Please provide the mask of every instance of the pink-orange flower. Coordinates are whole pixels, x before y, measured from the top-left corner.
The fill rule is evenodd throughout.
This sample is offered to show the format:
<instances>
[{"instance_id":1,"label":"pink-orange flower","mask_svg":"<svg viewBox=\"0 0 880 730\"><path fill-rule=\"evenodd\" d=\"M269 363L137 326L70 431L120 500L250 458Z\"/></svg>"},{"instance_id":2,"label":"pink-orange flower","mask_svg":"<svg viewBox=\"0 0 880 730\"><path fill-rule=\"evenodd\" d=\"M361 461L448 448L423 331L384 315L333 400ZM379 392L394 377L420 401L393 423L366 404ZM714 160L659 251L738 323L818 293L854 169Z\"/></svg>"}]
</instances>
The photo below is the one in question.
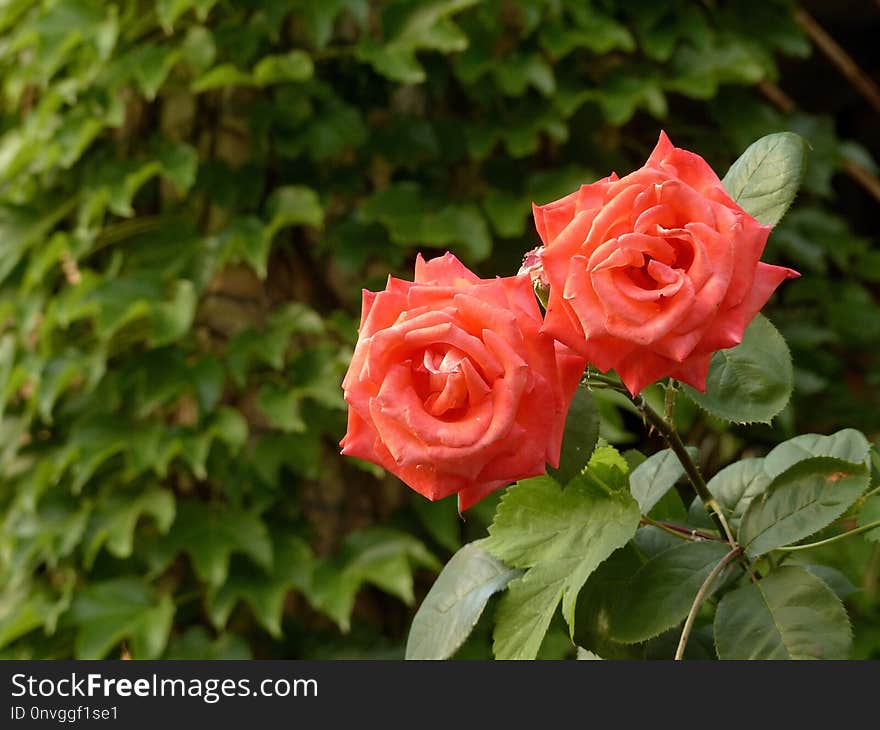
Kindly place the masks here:
<instances>
[{"instance_id":1,"label":"pink-orange flower","mask_svg":"<svg viewBox=\"0 0 880 730\"><path fill-rule=\"evenodd\" d=\"M699 155L674 147L663 132L656 147L644 167L620 179L614 174L547 205L533 207L536 226L544 245L540 260L551 289L544 330L588 359L602 372L614 368L633 395L661 377L672 376L704 392L711 354L740 343L745 329L783 279L799 276L797 271L760 262L770 228L759 223L730 198L715 173Z\"/></svg>"},{"instance_id":2,"label":"pink-orange flower","mask_svg":"<svg viewBox=\"0 0 880 730\"><path fill-rule=\"evenodd\" d=\"M460 509L465 509L496 489L523 478L544 473L546 463L557 466L567 410L586 362L541 332L542 320L528 275L481 280L450 254L426 262L418 257L413 283L390 277L384 292L364 292L359 338L342 390L349 405L348 431L342 441L342 453L371 461L394 473L416 491L433 500L458 493Z\"/></svg>"}]
</instances>

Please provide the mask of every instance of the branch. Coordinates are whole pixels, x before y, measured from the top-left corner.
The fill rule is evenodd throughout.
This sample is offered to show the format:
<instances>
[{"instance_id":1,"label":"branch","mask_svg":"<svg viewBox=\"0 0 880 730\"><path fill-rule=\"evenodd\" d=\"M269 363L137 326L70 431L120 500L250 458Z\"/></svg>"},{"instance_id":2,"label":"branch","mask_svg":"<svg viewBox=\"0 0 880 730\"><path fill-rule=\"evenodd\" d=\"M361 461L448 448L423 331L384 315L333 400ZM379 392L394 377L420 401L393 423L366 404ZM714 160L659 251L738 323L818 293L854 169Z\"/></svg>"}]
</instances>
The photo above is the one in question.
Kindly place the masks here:
<instances>
[{"instance_id":1,"label":"branch","mask_svg":"<svg viewBox=\"0 0 880 730\"><path fill-rule=\"evenodd\" d=\"M676 660L683 659L684 652L698 612L714 581L732 561L739 557L742 552L742 548L738 546L732 549L713 569L706 578L697 593L686 620L674 658Z\"/></svg>"},{"instance_id":2,"label":"branch","mask_svg":"<svg viewBox=\"0 0 880 730\"><path fill-rule=\"evenodd\" d=\"M858 527L854 529L836 535L826 539L811 543L779 547L777 550L791 552L815 548L833 543L851 536L855 535L880 527L880 519Z\"/></svg>"},{"instance_id":3,"label":"branch","mask_svg":"<svg viewBox=\"0 0 880 730\"><path fill-rule=\"evenodd\" d=\"M876 111L880 112L880 89L870 76L861 69L852 58L818 23L811 15L801 8L795 10L794 16L797 21L823 53L851 83Z\"/></svg>"},{"instance_id":4,"label":"branch","mask_svg":"<svg viewBox=\"0 0 880 730\"><path fill-rule=\"evenodd\" d=\"M676 455L681 463L690 482L721 531L731 546L736 545L735 539L720 506L708 488L698 468L691 458L676 429L654 410L643 397L639 396L634 401L636 406L653 428L657 430L670 448Z\"/></svg>"}]
</instances>

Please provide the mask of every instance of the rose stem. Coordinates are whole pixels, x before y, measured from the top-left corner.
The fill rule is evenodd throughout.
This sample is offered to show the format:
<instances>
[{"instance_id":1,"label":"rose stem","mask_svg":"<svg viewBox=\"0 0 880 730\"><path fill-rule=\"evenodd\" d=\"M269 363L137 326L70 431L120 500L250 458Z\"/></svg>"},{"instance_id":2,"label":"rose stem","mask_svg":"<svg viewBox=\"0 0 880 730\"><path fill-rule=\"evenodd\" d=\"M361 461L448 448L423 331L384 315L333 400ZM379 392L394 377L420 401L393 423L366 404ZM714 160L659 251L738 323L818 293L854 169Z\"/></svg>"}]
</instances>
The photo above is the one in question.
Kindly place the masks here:
<instances>
[{"instance_id":1,"label":"rose stem","mask_svg":"<svg viewBox=\"0 0 880 730\"><path fill-rule=\"evenodd\" d=\"M701 532L697 530L672 524L667 522L657 521L643 515L640 520L642 524L656 527L679 538L692 541L707 540L720 541L724 542L723 538Z\"/></svg>"},{"instance_id":2,"label":"rose stem","mask_svg":"<svg viewBox=\"0 0 880 730\"><path fill-rule=\"evenodd\" d=\"M690 482L712 517L729 543L732 547L737 544L720 506L709 490L698 468L691 458L676 429L651 407L641 395L634 399L635 404L649 424L655 428L680 461Z\"/></svg>"},{"instance_id":3,"label":"rose stem","mask_svg":"<svg viewBox=\"0 0 880 730\"><path fill-rule=\"evenodd\" d=\"M683 659L684 652L699 609L714 581L732 561L742 553L742 547L736 546L725 555L709 574L699 588L687 617L674 658L676 660Z\"/></svg>"},{"instance_id":4,"label":"rose stem","mask_svg":"<svg viewBox=\"0 0 880 730\"><path fill-rule=\"evenodd\" d=\"M855 535L880 527L880 520L871 522L853 529L813 543L784 546L775 549L790 552L810 549L830 544L846 538Z\"/></svg>"}]
</instances>

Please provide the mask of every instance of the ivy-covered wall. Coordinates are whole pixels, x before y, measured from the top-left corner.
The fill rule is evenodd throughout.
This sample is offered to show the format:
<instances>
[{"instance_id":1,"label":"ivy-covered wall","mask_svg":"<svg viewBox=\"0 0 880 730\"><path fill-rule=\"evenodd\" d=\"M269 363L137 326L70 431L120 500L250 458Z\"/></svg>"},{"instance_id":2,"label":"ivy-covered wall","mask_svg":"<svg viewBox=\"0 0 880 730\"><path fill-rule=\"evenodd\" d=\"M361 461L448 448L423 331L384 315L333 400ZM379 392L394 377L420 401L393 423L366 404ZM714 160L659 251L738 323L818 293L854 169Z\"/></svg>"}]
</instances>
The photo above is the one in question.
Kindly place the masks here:
<instances>
[{"instance_id":1,"label":"ivy-covered wall","mask_svg":"<svg viewBox=\"0 0 880 730\"><path fill-rule=\"evenodd\" d=\"M415 598L463 537L481 535L493 507L480 505L460 521L453 504L415 499L391 477L337 456L346 416L339 385L355 338L361 288L380 288L389 268L409 277L415 253L451 250L479 271L516 273L523 252L535 244L529 204L549 201L614 169L622 174L643 163L662 127L678 145L700 150L721 173L749 143L766 132L793 129L813 145L804 195L771 239L766 258L804 273L768 311L792 346L798 366L795 403L757 445L694 414L691 437L720 464L745 448L759 451L798 427L826 431L843 424L878 433L880 249L837 215L834 182L853 161L872 175L875 163L857 141L839 139L834 120L772 101L780 60L793 75L812 49L786 0L699 3L676 0L9 0L0 14L0 657L292 657L400 655ZM604 402L603 435L626 444L627 414ZM865 598L855 616L876 622L876 602ZM864 655L880 648L876 629L856 650ZM548 639L547 654L564 655L566 642Z\"/></svg>"}]
</instances>

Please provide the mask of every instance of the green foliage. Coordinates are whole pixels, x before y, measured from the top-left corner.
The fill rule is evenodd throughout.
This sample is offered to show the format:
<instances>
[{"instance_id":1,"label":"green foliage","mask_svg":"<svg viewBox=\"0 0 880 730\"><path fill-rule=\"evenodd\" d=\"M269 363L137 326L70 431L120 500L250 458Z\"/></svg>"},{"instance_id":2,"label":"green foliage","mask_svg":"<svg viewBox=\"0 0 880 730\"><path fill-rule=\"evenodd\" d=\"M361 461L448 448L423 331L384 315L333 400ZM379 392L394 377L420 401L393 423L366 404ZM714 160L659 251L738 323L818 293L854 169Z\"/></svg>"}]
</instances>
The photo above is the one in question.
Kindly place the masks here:
<instances>
[{"instance_id":1,"label":"green foliage","mask_svg":"<svg viewBox=\"0 0 880 730\"><path fill-rule=\"evenodd\" d=\"M550 477L538 477L511 487L501 501L485 547L494 555L512 566L529 570L511 583L499 606L494 637L494 650L496 658L534 658L561 600L563 615L573 633L577 595L586 580L599 564L631 538L638 526L640 510L626 489L628 466L613 448L605 446L595 452L586 469L563 489Z\"/></svg>"},{"instance_id":2,"label":"green foliage","mask_svg":"<svg viewBox=\"0 0 880 730\"><path fill-rule=\"evenodd\" d=\"M609 635L613 640L623 643L636 643L645 641L677 625L684 620L701 585L715 566L730 549L722 543L711 541L679 543L650 558L616 594L616 601L609 615Z\"/></svg>"},{"instance_id":3,"label":"green foliage","mask_svg":"<svg viewBox=\"0 0 880 730\"><path fill-rule=\"evenodd\" d=\"M793 201L803 178L806 167L806 143L800 136L789 131L765 136L750 145L731 167L722 182L728 193L744 210L765 225L774 226L779 222Z\"/></svg>"},{"instance_id":4,"label":"green foliage","mask_svg":"<svg viewBox=\"0 0 880 730\"><path fill-rule=\"evenodd\" d=\"M791 566L781 568L755 584L747 584L725 596L719 605L715 621L716 645L720 659L843 659L848 657L852 639L850 626L844 607L828 586L802 568Z\"/></svg>"},{"instance_id":5,"label":"green foliage","mask_svg":"<svg viewBox=\"0 0 880 730\"><path fill-rule=\"evenodd\" d=\"M456 552L445 566L422 603L412 622L406 649L406 659L446 659L453 655L474 628L491 596L504 588L515 578L521 575L522 571L508 567L496 559L483 548L479 541L466 545Z\"/></svg>"},{"instance_id":6,"label":"green foliage","mask_svg":"<svg viewBox=\"0 0 880 730\"><path fill-rule=\"evenodd\" d=\"M595 402L590 392L584 387L578 387L572 401L567 415L558 469L554 470L550 469L548 473L561 483L566 484L579 474L587 464L596 446L599 436L599 419Z\"/></svg>"},{"instance_id":7,"label":"green foliage","mask_svg":"<svg viewBox=\"0 0 880 730\"><path fill-rule=\"evenodd\" d=\"M684 474L684 469L675 454L669 448L656 453L637 466L630 475L630 487L632 495L638 503L642 513L646 515L650 513L653 508ZM693 459L697 457L697 450L692 448L688 451Z\"/></svg>"},{"instance_id":8,"label":"green foliage","mask_svg":"<svg viewBox=\"0 0 880 730\"><path fill-rule=\"evenodd\" d=\"M351 613L356 595L363 584L368 583L376 586L410 604L414 602L412 568L417 565L439 571L440 565L420 541L407 534L397 532L389 528L373 527L349 536L339 553L333 560L326 560L317 566L314 574L311 594L313 602L337 623L342 631L348 631Z\"/></svg>"},{"instance_id":9,"label":"green foliage","mask_svg":"<svg viewBox=\"0 0 880 730\"><path fill-rule=\"evenodd\" d=\"M827 457L815 457L799 461L775 478L760 497L753 499L743 515L738 534L738 540L749 554L756 556L800 540L813 534L829 524L857 500L869 484L869 476L864 465Z\"/></svg>"},{"instance_id":10,"label":"green foliage","mask_svg":"<svg viewBox=\"0 0 880 730\"><path fill-rule=\"evenodd\" d=\"M785 407L791 397L793 386L793 372L791 356L784 339L766 317L759 313L745 331L742 342L734 348L717 351L712 357L704 394L689 386L684 386L685 393L712 416L739 423L768 422Z\"/></svg>"}]
</instances>

